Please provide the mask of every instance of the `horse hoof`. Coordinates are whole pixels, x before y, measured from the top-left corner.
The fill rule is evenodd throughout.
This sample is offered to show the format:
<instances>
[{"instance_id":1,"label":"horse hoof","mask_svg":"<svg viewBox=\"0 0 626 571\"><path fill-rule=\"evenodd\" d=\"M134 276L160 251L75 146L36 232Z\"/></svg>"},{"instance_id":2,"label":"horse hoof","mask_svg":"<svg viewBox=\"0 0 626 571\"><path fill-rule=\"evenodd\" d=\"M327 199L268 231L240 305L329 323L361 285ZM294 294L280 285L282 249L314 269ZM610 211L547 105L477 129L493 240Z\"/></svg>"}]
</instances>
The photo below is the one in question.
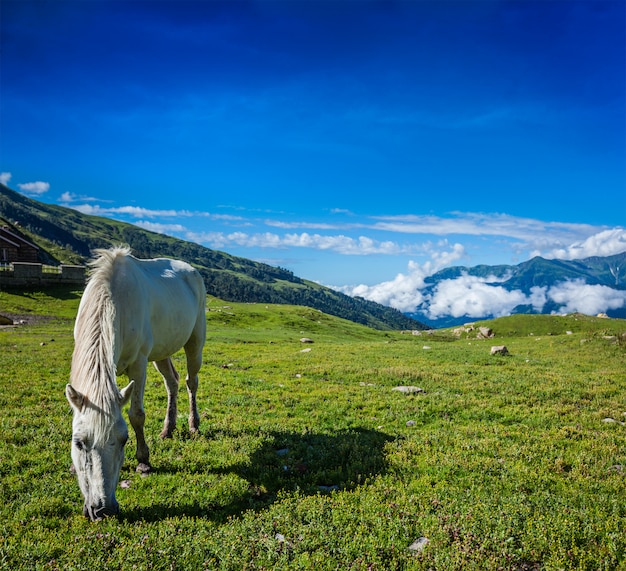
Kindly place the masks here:
<instances>
[{"instance_id":1,"label":"horse hoof","mask_svg":"<svg viewBox=\"0 0 626 571\"><path fill-rule=\"evenodd\" d=\"M173 432L173 430L166 430L164 429L159 435L161 439L172 438Z\"/></svg>"},{"instance_id":2,"label":"horse hoof","mask_svg":"<svg viewBox=\"0 0 626 571\"><path fill-rule=\"evenodd\" d=\"M149 464L145 463L139 463L136 469L136 472L141 474L142 476L147 475L152 472L152 468Z\"/></svg>"}]
</instances>

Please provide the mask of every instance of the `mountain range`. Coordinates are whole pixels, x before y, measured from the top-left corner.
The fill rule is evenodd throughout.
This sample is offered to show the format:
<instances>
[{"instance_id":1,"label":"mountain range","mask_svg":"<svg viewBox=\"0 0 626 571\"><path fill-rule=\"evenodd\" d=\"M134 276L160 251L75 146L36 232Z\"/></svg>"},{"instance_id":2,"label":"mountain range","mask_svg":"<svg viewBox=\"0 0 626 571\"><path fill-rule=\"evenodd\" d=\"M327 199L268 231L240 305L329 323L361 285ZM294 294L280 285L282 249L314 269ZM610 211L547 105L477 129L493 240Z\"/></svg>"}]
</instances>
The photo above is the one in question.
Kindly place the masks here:
<instances>
[{"instance_id":1,"label":"mountain range","mask_svg":"<svg viewBox=\"0 0 626 571\"><path fill-rule=\"evenodd\" d=\"M424 279L425 286L421 291L424 298L432 300L444 283L452 284L465 280L483 287L483 293L490 288L494 296L515 292L527 301L511 307L509 313L514 314L529 313L555 314L568 312L568 300L562 295L554 295L565 287L569 287L569 300L573 295L584 296L601 295L626 299L626 295L616 294L610 291L626 292L626 252L605 257L592 257L576 260L545 259L541 257L536 257L516 265L480 265L472 267L456 266L446 268ZM490 319L501 316L496 313L485 312L479 316L461 315L433 316L425 306L424 311L416 311L407 314L435 328L455 326L476 319ZM609 317L626 318L626 303L622 303L621 307L605 309L601 313L606 313ZM543 303L540 309L532 304L531 299L538 297ZM592 290L585 286L605 286ZM585 304L583 299L578 305Z\"/></svg>"},{"instance_id":2,"label":"mountain range","mask_svg":"<svg viewBox=\"0 0 626 571\"><path fill-rule=\"evenodd\" d=\"M455 326L470 321L495 318L504 313L490 310L487 304L472 308L473 296L480 287L483 297L512 294L507 299L519 299L520 303L504 308L507 313L560 313L568 310L567 301L554 294L564 283L576 288L578 295L590 295L583 286L603 286L602 292L626 292L626 252L609 257L593 257L580 260L550 260L539 257L514 265L480 265L472 267L455 266L446 268L424 279L424 286L420 291L425 302L416 311L407 313L358 297L353 297L296 276L289 270L234 256L186 241L140 228L131 224L81 213L70 208L42 203L27 197L0 184L0 225L7 226L38 246L42 263L57 265L61 263L84 264L91 256L93 250L123 243L129 245L137 257L148 258L163 256L184 259L197 267L204 279L209 294L226 301L302 305L378 329L418 330ZM432 302L447 285L448 298L442 310L434 312ZM605 310L610 317L626 318L626 302L619 307ZM464 281L470 281L469 288L449 287ZM538 296L542 303L536 304Z\"/></svg>"}]
</instances>

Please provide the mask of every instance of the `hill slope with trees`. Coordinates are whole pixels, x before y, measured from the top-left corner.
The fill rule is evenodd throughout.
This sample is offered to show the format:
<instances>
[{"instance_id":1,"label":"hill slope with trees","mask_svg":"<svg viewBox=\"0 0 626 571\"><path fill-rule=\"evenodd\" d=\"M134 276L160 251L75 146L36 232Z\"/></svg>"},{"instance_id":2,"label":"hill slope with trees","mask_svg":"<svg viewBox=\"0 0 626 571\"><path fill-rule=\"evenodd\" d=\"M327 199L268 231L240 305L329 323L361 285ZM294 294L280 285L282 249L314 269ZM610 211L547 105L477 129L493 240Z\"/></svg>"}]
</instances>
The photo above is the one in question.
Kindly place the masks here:
<instances>
[{"instance_id":1,"label":"hill slope with trees","mask_svg":"<svg viewBox=\"0 0 626 571\"><path fill-rule=\"evenodd\" d=\"M66 207L45 204L22 195L0 184L0 222L40 247L40 262L53 265L62 263L83 264L89 259L94 249L105 248L123 243L129 245L138 258L170 257L184 259L197 267L203 277L209 294L228 301L301 305L311 307L329 314L378 329L427 329L424 324L403 314L399 311L359 297L352 297L296 276L290 271L207 248L194 243L145 230L134 225L105 218L87 215Z\"/></svg>"}]
</instances>

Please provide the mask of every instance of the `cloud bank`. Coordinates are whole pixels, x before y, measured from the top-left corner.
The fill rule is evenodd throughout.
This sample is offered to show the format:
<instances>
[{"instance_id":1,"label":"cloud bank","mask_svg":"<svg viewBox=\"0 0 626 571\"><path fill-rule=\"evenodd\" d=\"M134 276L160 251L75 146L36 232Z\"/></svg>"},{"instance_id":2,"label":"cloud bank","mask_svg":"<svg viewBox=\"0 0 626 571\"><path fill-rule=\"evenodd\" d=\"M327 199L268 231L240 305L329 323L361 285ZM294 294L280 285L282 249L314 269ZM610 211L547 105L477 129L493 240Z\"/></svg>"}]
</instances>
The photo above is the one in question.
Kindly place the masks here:
<instances>
[{"instance_id":1,"label":"cloud bank","mask_svg":"<svg viewBox=\"0 0 626 571\"><path fill-rule=\"evenodd\" d=\"M431 254L431 261L424 264L409 261L407 273L399 273L394 279L373 285L364 285L332 287L349 295L362 297L397 309L403 312L422 312L429 318L434 320L449 316L474 318L509 315L519 306L531 306L535 312L541 312L548 302L558 304L565 313L578 312L592 315L610 310L620 309L626 305L626 292L605 286L585 284L582 280L565 281L550 287L532 287L529 295L520 290L510 290L498 284L507 278L473 276L465 274L457 278L441 281L430 290L425 278L450 265L464 255L463 245L457 244L450 251L442 250ZM618 228L598 232L583 240L576 241L567 247L556 248L542 255L547 258L566 259L580 259L595 256L609 256L626 251L626 230ZM542 252L532 252L538 256Z\"/></svg>"},{"instance_id":2,"label":"cloud bank","mask_svg":"<svg viewBox=\"0 0 626 571\"><path fill-rule=\"evenodd\" d=\"M450 265L464 255L466 249L460 244L454 244L447 250L438 250L431 253L431 259L423 264L419 264L413 261L409 262L407 274L399 273L393 280L387 281L371 286L366 285L331 287L352 296L357 296L392 307L404 312L409 312L413 311L427 301L427 297L420 291L426 287L425 278Z\"/></svg>"},{"instance_id":3,"label":"cloud bank","mask_svg":"<svg viewBox=\"0 0 626 571\"><path fill-rule=\"evenodd\" d=\"M465 275L456 279L443 281L438 284L432 295L429 296L423 309L430 319L436 319L449 316L457 318L465 316L475 318L493 315L497 317L508 315L519 305L532 305L534 311L540 312L545 304L546 300L544 288L532 288L532 293L528 296L518 290L509 291L501 286L492 284L498 281L495 277L481 278L473 276Z\"/></svg>"},{"instance_id":4,"label":"cloud bank","mask_svg":"<svg viewBox=\"0 0 626 571\"><path fill-rule=\"evenodd\" d=\"M598 313L621 308L626 304L626 291L618 290L602 285L590 285L586 284L581 280L574 280L561 283L555 286L551 287L548 293L548 298L555 302L563 305L563 309L564 313L578 312L586 314L593 315Z\"/></svg>"},{"instance_id":5,"label":"cloud bank","mask_svg":"<svg viewBox=\"0 0 626 571\"><path fill-rule=\"evenodd\" d=\"M395 279L372 286L361 285L352 287L335 288L349 295L357 296L386 305L407 313L420 312L433 320L449 317L460 318L478 318L492 316L499 317L509 315L519 306L531 306L534 312L541 313L548 302L553 302L559 305L564 313L578 312L590 315L626 307L626 291L614 289L608 286L587 284L582 280L568 280L549 287L532 287L529 295L520 290L508 290L498 283L507 279L494 276L479 277L466 274L454 279L442 280L431 290L427 290L425 278L432 275L426 267L411 263L407 274L398 274Z\"/></svg>"}]
</instances>

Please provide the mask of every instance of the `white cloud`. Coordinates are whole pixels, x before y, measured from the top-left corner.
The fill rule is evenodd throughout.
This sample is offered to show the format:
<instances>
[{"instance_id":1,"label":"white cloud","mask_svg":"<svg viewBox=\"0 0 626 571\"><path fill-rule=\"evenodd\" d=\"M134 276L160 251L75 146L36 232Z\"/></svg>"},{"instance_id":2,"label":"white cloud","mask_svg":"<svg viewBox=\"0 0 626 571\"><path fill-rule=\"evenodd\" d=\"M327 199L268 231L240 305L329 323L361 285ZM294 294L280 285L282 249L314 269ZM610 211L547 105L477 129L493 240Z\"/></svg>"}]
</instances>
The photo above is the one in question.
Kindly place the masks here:
<instances>
[{"instance_id":1,"label":"white cloud","mask_svg":"<svg viewBox=\"0 0 626 571\"><path fill-rule=\"evenodd\" d=\"M265 225L276 228L289 229L299 228L304 229L331 230L336 230L340 228L348 228L354 226L337 225L328 223L312 222L287 222L268 219L264 221Z\"/></svg>"},{"instance_id":2,"label":"white cloud","mask_svg":"<svg viewBox=\"0 0 626 571\"><path fill-rule=\"evenodd\" d=\"M562 311L566 313L578 312L590 315L595 315L598 313L623 307L626 303L626 291L613 289L607 286L585 284L583 280L570 280L551 287L548 293L548 297L555 302L563 306Z\"/></svg>"},{"instance_id":3,"label":"white cloud","mask_svg":"<svg viewBox=\"0 0 626 571\"><path fill-rule=\"evenodd\" d=\"M264 220L264 225L285 229L321 230L351 232L356 230L360 232L371 231L410 235L455 236L476 237L505 240L504 247L519 257L542 255L546 257L566 257L565 251L575 252L577 244L587 244L584 254L578 246L577 258L594 254L594 244L598 246L598 255L607 255L602 252L608 251L615 253L621 246L616 243L608 244L604 233L608 231L607 227L558 222L551 222L496 213L452 212L445 216L407 214L390 216L373 216L367 221L346 223L269 220Z\"/></svg>"},{"instance_id":4,"label":"white cloud","mask_svg":"<svg viewBox=\"0 0 626 571\"><path fill-rule=\"evenodd\" d=\"M451 265L456 261L462 258L465 254L465 247L458 243L455 243L449 251L444 250L431 252L431 256L435 263L430 270L432 274L441 269ZM448 244L447 240L444 240L438 243L438 246L444 246Z\"/></svg>"},{"instance_id":5,"label":"white cloud","mask_svg":"<svg viewBox=\"0 0 626 571\"><path fill-rule=\"evenodd\" d=\"M414 311L416 307L422 304L424 297L420 291L423 287L425 274L418 265L411 262L409 265L409 274L404 274L400 273L392 280L380 283L373 286L361 285L351 287L337 288L350 296L359 296L372 301L406 312Z\"/></svg>"},{"instance_id":6,"label":"white cloud","mask_svg":"<svg viewBox=\"0 0 626 571\"><path fill-rule=\"evenodd\" d=\"M269 219L264 221L265 225L285 229L353 230L358 229L412 235L418 234L422 235L443 236L459 235L481 237L497 237L516 241L518 249L527 250L546 250L584 239L607 228L581 224L550 222L498 213L479 213L453 212L444 217L432 215L415 215L371 216L368 221L360 222L341 223L273 220Z\"/></svg>"},{"instance_id":7,"label":"white cloud","mask_svg":"<svg viewBox=\"0 0 626 571\"><path fill-rule=\"evenodd\" d=\"M542 254L539 250L532 255L541 255L546 258L553 259L551 258L571 260L580 259L595 256L609 256L626 251L626 230L620 227L602 231L594 234L585 239L576 241L565 247L555 248Z\"/></svg>"},{"instance_id":8,"label":"white cloud","mask_svg":"<svg viewBox=\"0 0 626 571\"><path fill-rule=\"evenodd\" d=\"M185 237L191 241L217 249L223 249L227 244L234 243L241 245L240 241L237 237L241 237L241 242L246 243L248 235L244 233L239 232L228 234L221 232L188 232Z\"/></svg>"},{"instance_id":9,"label":"white cloud","mask_svg":"<svg viewBox=\"0 0 626 571\"><path fill-rule=\"evenodd\" d=\"M541 256L549 258L577 259L597 255L604 256L626 251L626 231L622 228L610 229L604 226L595 226L584 224L549 222L497 213L476 213L454 212L445 217L424 215L379 216L372 218L377 221L368 228L376 230L407 234L428 234L446 236L459 236L493 237L508 241L506 248L523 257Z\"/></svg>"},{"instance_id":10,"label":"white cloud","mask_svg":"<svg viewBox=\"0 0 626 571\"><path fill-rule=\"evenodd\" d=\"M59 199L61 203L67 203L74 202L78 197L74 194L69 192L65 192L63 193L62 193Z\"/></svg>"},{"instance_id":11,"label":"white cloud","mask_svg":"<svg viewBox=\"0 0 626 571\"><path fill-rule=\"evenodd\" d=\"M0 172L0 183L6 186L9 182L13 175L9 172Z\"/></svg>"},{"instance_id":12,"label":"white cloud","mask_svg":"<svg viewBox=\"0 0 626 571\"><path fill-rule=\"evenodd\" d=\"M388 216L371 216L368 221L346 223L269 220L263 220L266 226L287 229L342 231L348 233L358 230L360 232L371 231L410 235L455 236L475 237L501 240L504 248L519 257L527 258L539 255L548 258L575 259L597 255L604 256L626 251L626 231L622 228L611 228L575 223L552 222L497 213L452 212L444 216L407 214ZM401 253L409 253L405 248Z\"/></svg>"},{"instance_id":13,"label":"white cloud","mask_svg":"<svg viewBox=\"0 0 626 571\"><path fill-rule=\"evenodd\" d=\"M420 234L447 235L501 236L527 241L534 241L539 233L548 233L563 239L583 235L587 236L595 230L593 226L581 224L570 224L554 222L549 222L497 213L474 213L454 212L446 217L442 217L430 215L414 215L380 216L372 218L379 221L372 226L376 229L401 233Z\"/></svg>"},{"instance_id":14,"label":"white cloud","mask_svg":"<svg viewBox=\"0 0 626 571\"><path fill-rule=\"evenodd\" d=\"M457 243L450 247L447 241L441 241L431 252L432 261L428 261L421 265L413 261L409 262L407 274L400 273L392 280L370 286L366 285L335 287L337 290L352 296L357 296L389 306L404 312L409 312L413 311L424 302L425 298L421 291L425 285L425 278L462 257L465 253L463 246ZM450 248L442 251L441 248Z\"/></svg>"},{"instance_id":15,"label":"white cloud","mask_svg":"<svg viewBox=\"0 0 626 571\"><path fill-rule=\"evenodd\" d=\"M281 239L285 246L305 247L322 250L331 250L340 254L347 255L395 254L401 253L402 249L397 243L390 241L377 241L365 236L361 236L354 238L344 235L326 236L318 234L309 234L305 232L301 234L287 234Z\"/></svg>"},{"instance_id":16,"label":"white cloud","mask_svg":"<svg viewBox=\"0 0 626 571\"><path fill-rule=\"evenodd\" d=\"M250 234L239 232L227 233L215 232L207 233L191 233L187 235L188 239L216 248L222 248L229 244L234 244L244 247L251 247L284 249L292 247L299 248L307 248L330 251L345 255L370 255L375 254L392 255L414 253L418 250L423 250L424 246L408 245L401 245L392 241L378 241L365 236L355 238L344 235L327 236L318 234L300 233L293 233L282 235L270 232Z\"/></svg>"},{"instance_id":17,"label":"white cloud","mask_svg":"<svg viewBox=\"0 0 626 571\"><path fill-rule=\"evenodd\" d=\"M157 223L146 221L141 220L136 222L136 225L147 230L158 233L165 234L181 232L185 232L186 228L179 224L167 224Z\"/></svg>"},{"instance_id":18,"label":"white cloud","mask_svg":"<svg viewBox=\"0 0 626 571\"><path fill-rule=\"evenodd\" d=\"M99 201L100 199L93 197L86 196L82 195L77 195L73 193L69 192L63 192L59 198L59 202L66 205L73 202L82 201Z\"/></svg>"},{"instance_id":19,"label":"white cloud","mask_svg":"<svg viewBox=\"0 0 626 571\"><path fill-rule=\"evenodd\" d=\"M104 208L98 205L80 204L71 207L85 214L103 216L124 214L136 218L177 217L208 216L206 213L187 211L189 210L154 210L141 207L131 206L114 207Z\"/></svg>"},{"instance_id":20,"label":"white cloud","mask_svg":"<svg viewBox=\"0 0 626 571\"><path fill-rule=\"evenodd\" d=\"M22 192L26 194L35 195L41 195L48 192L51 183L39 181L34 182L24 183L17 185Z\"/></svg>"},{"instance_id":21,"label":"white cloud","mask_svg":"<svg viewBox=\"0 0 626 571\"><path fill-rule=\"evenodd\" d=\"M455 279L444 280L438 284L427 304L426 313L432 319L451 316L456 318L466 316L472 318L509 315L517 305L533 305L534 311L540 311L545 303L545 288L534 288L529 297L519 290L508 291L504 287L492 284L500 280L492 276L485 278L467 275Z\"/></svg>"}]
</instances>

